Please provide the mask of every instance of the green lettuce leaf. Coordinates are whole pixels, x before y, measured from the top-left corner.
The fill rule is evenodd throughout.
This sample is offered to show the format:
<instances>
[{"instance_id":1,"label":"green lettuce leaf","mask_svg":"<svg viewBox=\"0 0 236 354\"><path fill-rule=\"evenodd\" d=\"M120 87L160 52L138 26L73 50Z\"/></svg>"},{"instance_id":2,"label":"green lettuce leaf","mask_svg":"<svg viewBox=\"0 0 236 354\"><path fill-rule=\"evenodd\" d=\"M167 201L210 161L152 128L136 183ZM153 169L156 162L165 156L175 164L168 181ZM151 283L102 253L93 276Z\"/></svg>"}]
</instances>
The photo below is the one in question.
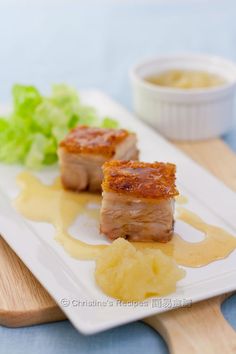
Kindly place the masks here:
<instances>
[{"instance_id":1,"label":"green lettuce leaf","mask_svg":"<svg viewBox=\"0 0 236 354\"><path fill-rule=\"evenodd\" d=\"M17 85L12 88L13 102L13 110L9 117L0 117L0 161L7 163L18 163L25 164L28 168L39 169L46 165L54 164L57 160L57 149L59 143L71 129L79 125L98 126L108 128L118 128L118 122L108 117L101 119L94 108L82 104L76 90L64 84L54 85L52 88L52 94L48 97L43 97L37 89L33 86Z\"/></svg>"},{"instance_id":2,"label":"green lettuce leaf","mask_svg":"<svg viewBox=\"0 0 236 354\"><path fill-rule=\"evenodd\" d=\"M12 90L13 100L14 113L19 117L31 120L32 116L33 113L35 109L42 100L42 98L39 92L35 87L31 86L26 86L15 84L17 85L14 85Z\"/></svg>"},{"instance_id":3,"label":"green lettuce leaf","mask_svg":"<svg viewBox=\"0 0 236 354\"><path fill-rule=\"evenodd\" d=\"M101 125L101 127L106 128L112 128L114 129L119 128L119 124L118 121L115 120L108 117L106 117L102 120Z\"/></svg>"}]
</instances>

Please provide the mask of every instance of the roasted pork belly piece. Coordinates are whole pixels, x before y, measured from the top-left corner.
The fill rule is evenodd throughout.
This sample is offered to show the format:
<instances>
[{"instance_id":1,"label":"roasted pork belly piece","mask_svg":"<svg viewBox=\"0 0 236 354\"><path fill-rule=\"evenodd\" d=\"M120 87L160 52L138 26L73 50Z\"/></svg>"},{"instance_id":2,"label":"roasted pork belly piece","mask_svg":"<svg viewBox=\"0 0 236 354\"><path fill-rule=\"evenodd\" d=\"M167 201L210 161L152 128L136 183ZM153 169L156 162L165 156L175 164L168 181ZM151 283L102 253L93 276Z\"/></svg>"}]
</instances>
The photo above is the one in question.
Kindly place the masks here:
<instances>
[{"instance_id":1,"label":"roasted pork belly piece","mask_svg":"<svg viewBox=\"0 0 236 354\"><path fill-rule=\"evenodd\" d=\"M112 240L121 237L126 238L132 241L151 241L166 242L170 240L173 234L174 218L174 198L178 193L175 184L175 176L176 168L175 164L158 162L152 163L147 163L135 161L108 161L103 166L104 177L102 185L102 203L100 219L100 231Z\"/></svg>"},{"instance_id":2,"label":"roasted pork belly piece","mask_svg":"<svg viewBox=\"0 0 236 354\"><path fill-rule=\"evenodd\" d=\"M103 176L102 171L102 166L105 161L113 159L134 160L138 159L137 139L135 134L122 129L113 129L93 128L85 126L79 126L71 131L61 143L60 143L58 152L63 186L67 189L78 191L87 190L95 192L101 190L101 184Z\"/></svg>"}]
</instances>

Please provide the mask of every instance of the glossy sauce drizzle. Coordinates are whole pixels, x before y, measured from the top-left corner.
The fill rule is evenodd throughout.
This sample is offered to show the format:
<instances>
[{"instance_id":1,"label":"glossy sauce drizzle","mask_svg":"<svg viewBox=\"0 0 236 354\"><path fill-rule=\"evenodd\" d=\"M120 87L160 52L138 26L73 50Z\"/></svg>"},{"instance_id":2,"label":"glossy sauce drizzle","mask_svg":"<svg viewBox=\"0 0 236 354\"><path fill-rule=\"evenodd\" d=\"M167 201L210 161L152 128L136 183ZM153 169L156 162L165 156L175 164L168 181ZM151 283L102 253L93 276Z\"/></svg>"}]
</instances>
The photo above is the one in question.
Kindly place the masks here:
<instances>
[{"instance_id":1,"label":"glossy sauce drizzle","mask_svg":"<svg viewBox=\"0 0 236 354\"><path fill-rule=\"evenodd\" d=\"M52 185L45 185L39 179L26 172L22 172L17 178L17 182L21 188L21 192L15 201L15 206L19 212L27 218L31 220L51 223L55 229L55 238L64 248L69 255L76 258L86 260L96 259L100 252L108 245L94 245L83 242L71 236L68 230L79 215L84 214L91 218L99 219L99 209L91 208L91 203L100 205L101 200L101 196L95 194L70 192L63 189L58 178ZM190 267L198 267L226 257L236 248L236 238L225 230L219 227L205 223L200 217L184 208L179 206L177 218L203 233L205 237L202 241L195 243L185 241L179 235L175 234L170 242L164 244L155 242L133 242L133 245L139 249L150 248L160 249L166 254L174 258L178 264ZM176 202L183 205L187 200L182 197Z\"/></svg>"}]
</instances>

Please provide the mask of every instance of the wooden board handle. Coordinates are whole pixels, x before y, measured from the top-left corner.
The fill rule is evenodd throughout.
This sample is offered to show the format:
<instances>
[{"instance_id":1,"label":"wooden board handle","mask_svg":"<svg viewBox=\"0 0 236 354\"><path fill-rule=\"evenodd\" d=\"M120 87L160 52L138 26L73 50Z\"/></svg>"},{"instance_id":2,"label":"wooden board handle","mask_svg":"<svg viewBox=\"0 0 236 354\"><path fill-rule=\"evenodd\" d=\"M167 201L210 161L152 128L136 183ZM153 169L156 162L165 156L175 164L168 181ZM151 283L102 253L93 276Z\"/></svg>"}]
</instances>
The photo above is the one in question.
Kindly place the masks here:
<instances>
[{"instance_id":1,"label":"wooden board handle","mask_svg":"<svg viewBox=\"0 0 236 354\"><path fill-rule=\"evenodd\" d=\"M224 318L221 312L221 304L227 295L220 296L195 304L190 308L183 308L147 318L144 321L160 333L165 338L171 354L229 354L236 353L236 333ZM234 152L219 139L212 139L212 140L189 143L176 143L175 145L190 156L196 161L211 172L225 183L229 187L236 192L236 156Z\"/></svg>"},{"instance_id":2,"label":"wooden board handle","mask_svg":"<svg viewBox=\"0 0 236 354\"><path fill-rule=\"evenodd\" d=\"M225 297L226 296L219 296L212 299L194 304L190 307L183 308L150 317L143 321L152 327L162 335L166 341L171 354L231 354L236 353L236 333L223 316L221 310L221 304Z\"/></svg>"}]
</instances>

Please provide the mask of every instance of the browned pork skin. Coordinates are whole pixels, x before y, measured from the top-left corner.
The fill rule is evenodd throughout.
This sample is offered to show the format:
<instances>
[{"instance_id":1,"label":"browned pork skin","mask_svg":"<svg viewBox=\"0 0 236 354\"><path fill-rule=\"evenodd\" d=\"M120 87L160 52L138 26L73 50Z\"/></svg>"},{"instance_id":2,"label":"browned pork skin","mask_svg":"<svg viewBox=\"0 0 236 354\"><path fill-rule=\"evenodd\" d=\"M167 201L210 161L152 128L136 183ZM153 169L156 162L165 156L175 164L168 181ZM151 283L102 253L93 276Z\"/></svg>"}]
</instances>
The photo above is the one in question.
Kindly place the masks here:
<instances>
[{"instance_id":1,"label":"browned pork skin","mask_svg":"<svg viewBox=\"0 0 236 354\"><path fill-rule=\"evenodd\" d=\"M64 188L77 191L88 190L94 192L100 191L103 176L101 168L105 161L113 159L134 160L138 159L137 139L135 134L122 129L111 129L93 128L85 126L79 126L71 131L64 140L60 143L58 153L61 172L61 178Z\"/></svg>"},{"instance_id":2,"label":"browned pork skin","mask_svg":"<svg viewBox=\"0 0 236 354\"><path fill-rule=\"evenodd\" d=\"M167 163L145 163L133 161L108 161L103 166L104 179L102 184L103 194L100 223L100 231L108 237L113 240L119 237L123 237L133 241L149 241L168 242L171 238L173 234L174 218L174 198L178 193L175 184L175 173L176 169L175 165Z\"/></svg>"}]
</instances>

